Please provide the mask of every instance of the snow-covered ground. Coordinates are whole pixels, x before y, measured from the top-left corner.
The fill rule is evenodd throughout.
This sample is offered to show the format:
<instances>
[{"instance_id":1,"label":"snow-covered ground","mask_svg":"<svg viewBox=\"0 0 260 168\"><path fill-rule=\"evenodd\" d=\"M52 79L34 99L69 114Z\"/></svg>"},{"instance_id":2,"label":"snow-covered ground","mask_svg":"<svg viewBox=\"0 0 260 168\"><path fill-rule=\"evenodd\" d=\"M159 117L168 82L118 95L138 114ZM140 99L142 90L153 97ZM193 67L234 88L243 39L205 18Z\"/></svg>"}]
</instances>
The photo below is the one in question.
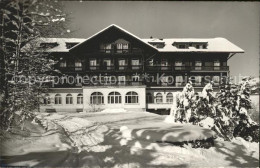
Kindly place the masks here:
<instances>
[{"instance_id":1,"label":"snow-covered ground","mask_svg":"<svg viewBox=\"0 0 260 168\"><path fill-rule=\"evenodd\" d=\"M50 127L46 133L39 132L34 134L34 136L5 140L1 145L2 156L2 161L4 160L12 165L36 166L63 167L67 166L74 167L142 167L150 167L154 166L165 167L171 167L175 166L182 167L257 167L259 160L259 143L249 143L239 138L236 139L232 142L228 142L217 139L215 142L215 146L208 149L196 148L192 148L187 145L183 147L175 146L168 143L157 143L151 138L132 138L121 136L119 130L121 126L127 126L121 130L132 129L137 129L142 131L136 134L143 134L142 129L154 127L165 127L163 121L165 116L142 112L107 113L78 113L46 116L42 116L42 118L57 124L59 126L55 126L49 122L45 123ZM98 149L94 150L84 150L84 145L80 151L74 150L77 145L73 144L78 140L86 139L90 134L86 135L87 132L82 132L85 134L77 134L85 128L95 127L99 125L105 126L97 132L104 134L99 138L103 140L97 142ZM65 136L61 131L61 127L66 128L67 133L73 136L76 141ZM85 144L82 141L79 145ZM182 127L177 125L177 129ZM97 133L94 137L98 137ZM111 128L106 130L106 127Z\"/></svg>"}]
</instances>

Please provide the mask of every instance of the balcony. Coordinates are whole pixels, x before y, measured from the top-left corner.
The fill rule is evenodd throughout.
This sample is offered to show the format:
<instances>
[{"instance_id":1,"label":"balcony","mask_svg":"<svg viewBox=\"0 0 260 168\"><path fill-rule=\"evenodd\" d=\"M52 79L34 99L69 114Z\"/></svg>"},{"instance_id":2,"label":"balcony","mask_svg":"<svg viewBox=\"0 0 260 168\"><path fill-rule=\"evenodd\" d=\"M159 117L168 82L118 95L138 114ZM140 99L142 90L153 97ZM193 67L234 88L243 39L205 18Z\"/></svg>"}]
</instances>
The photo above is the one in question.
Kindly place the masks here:
<instances>
[{"instance_id":1,"label":"balcony","mask_svg":"<svg viewBox=\"0 0 260 168\"><path fill-rule=\"evenodd\" d=\"M100 49L99 51L100 53L111 54L141 54L142 52L142 50L140 49Z\"/></svg>"},{"instance_id":2,"label":"balcony","mask_svg":"<svg viewBox=\"0 0 260 168\"><path fill-rule=\"evenodd\" d=\"M171 71L172 69L172 67L170 66L146 66L146 69L149 71L157 71L155 72L160 71Z\"/></svg>"},{"instance_id":3,"label":"balcony","mask_svg":"<svg viewBox=\"0 0 260 168\"><path fill-rule=\"evenodd\" d=\"M229 70L229 66L174 66L174 70L178 70L191 71L227 71Z\"/></svg>"},{"instance_id":4,"label":"balcony","mask_svg":"<svg viewBox=\"0 0 260 168\"><path fill-rule=\"evenodd\" d=\"M68 73L78 72L82 72L83 71L83 67L59 67L59 69L61 72Z\"/></svg>"},{"instance_id":5,"label":"balcony","mask_svg":"<svg viewBox=\"0 0 260 168\"><path fill-rule=\"evenodd\" d=\"M210 71L214 72L215 71L227 71L229 70L229 66L146 66L146 71L154 72L169 71L173 72L174 71L195 71L197 72L208 71L206 72ZM101 66L97 65L99 66L90 66L85 70L90 71L133 71L140 71L144 68L143 67L142 65L132 65L108 66ZM59 68L62 72L66 73L81 72L85 69L82 67L61 67Z\"/></svg>"}]
</instances>

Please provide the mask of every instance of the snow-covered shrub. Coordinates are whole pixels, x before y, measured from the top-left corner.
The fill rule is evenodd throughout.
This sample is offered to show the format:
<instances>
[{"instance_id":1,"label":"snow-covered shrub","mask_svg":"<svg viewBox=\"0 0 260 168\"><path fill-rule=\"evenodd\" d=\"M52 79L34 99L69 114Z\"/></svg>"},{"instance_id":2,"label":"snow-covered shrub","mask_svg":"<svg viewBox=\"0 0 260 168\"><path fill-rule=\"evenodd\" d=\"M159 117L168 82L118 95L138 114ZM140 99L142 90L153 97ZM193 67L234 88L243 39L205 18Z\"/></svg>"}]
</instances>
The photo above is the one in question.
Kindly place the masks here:
<instances>
[{"instance_id":1,"label":"snow-covered shrub","mask_svg":"<svg viewBox=\"0 0 260 168\"><path fill-rule=\"evenodd\" d=\"M250 98L250 88L251 90L250 82L250 78L244 78L240 84L236 85L231 83L229 79L223 80L220 86L220 91L216 95L212 94L211 90L205 87L211 88L210 83L204 87L204 93L200 97L197 93L191 100L189 105L192 110L192 115L190 121L194 124L200 125L204 127L208 127L215 131L218 135L226 140L231 140L234 136L237 137L238 136L250 141L259 142L259 124L252 120L249 114L249 110L252 109L252 104ZM210 124L210 127L207 123L210 121L214 121L214 125Z\"/></svg>"}]
</instances>

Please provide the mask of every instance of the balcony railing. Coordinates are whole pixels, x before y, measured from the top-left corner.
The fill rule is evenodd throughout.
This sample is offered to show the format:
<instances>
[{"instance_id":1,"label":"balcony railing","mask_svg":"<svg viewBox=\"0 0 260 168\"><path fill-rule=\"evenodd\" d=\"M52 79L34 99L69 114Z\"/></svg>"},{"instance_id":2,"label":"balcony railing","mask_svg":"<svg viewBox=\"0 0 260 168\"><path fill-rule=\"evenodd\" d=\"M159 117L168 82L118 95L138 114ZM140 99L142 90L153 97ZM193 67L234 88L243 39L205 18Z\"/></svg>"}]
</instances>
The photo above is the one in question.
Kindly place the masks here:
<instances>
[{"instance_id":1,"label":"balcony railing","mask_svg":"<svg viewBox=\"0 0 260 168\"><path fill-rule=\"evenodd\" d=\"M83 67L59 67L59 71L60 70L63 72L79 72L83 70Z\"/></svg>"},{"instance_id":2,"label":"balcony railing","mask_svg":"<svg viewBox=\"0 0 260 168\"><path fill-rule=\"evenodd\" d=\"M230 67L226 66L147 66L144 68L148 71L152 71L156 72L161 71L228 71ZM101 66L97 65L99 66L90 66L85 70L96 71L129 71L133 70L135 71L142 70L142 65L130 65L110 66ZM82 67L60 67L59 69L63 72L79 72L84 70L84 68Z\"/></svg>"},{"instance_id":3,"label":"balcony railing","mask_svg":"<svg viewBox=\"0 0 260 168\"><path fill-rule=\"evenodd\" d=\"M227 71L229 70L229 66L174 66L174 70L179 70L194 71Z\"/></svg>"},{"instance_id":4,"label":"balcony railing","mask_svg":"<svg viewBox=\"0 0 260 168\"><path fill-rule=\"evenodd\" d=\"M143 51L140 49L101 49L99 50L101 53L114 54L139 54Z\"/></svg>"},{"instance_id":5,"label":"balcony railing","mask_svg":"<svg viewBox=\"0 0 260 168\"><path fill-rule=\"evenodd\" d=\"M146 66L147 70L152 71L163 71L172 70L172 67L170 66Z\"/></svg>"}]
</instances>

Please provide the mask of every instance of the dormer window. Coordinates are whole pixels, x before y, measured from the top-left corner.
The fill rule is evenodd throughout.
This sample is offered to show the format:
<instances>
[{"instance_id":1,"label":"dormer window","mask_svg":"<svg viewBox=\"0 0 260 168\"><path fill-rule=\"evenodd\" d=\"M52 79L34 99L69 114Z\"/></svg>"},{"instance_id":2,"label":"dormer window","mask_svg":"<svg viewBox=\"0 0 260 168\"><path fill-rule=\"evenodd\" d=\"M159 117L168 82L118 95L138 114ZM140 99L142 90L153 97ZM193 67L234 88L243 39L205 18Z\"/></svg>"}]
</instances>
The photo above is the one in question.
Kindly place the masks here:
<instances>
[{"instance_id":1,"label":"dormer window","mask_svg":"<svg viewBox=\"0 0 260 168\"><path fill-rule=\"evenodd\" d=\"M179 44L178 47L180 49L186 49L187 48L185 44Z\"/></svg>"},{"instance_id":2,"label":"dormer window","mask_svg":"<svg viewBox=\"0 0 260 168\"><path fill-rule=\"evenodd\" d=\"M52 42L54 43L40 43L40 47L42 48L46 48L44 49L49 48L53 48L59 45L58 44L57 42Z\"/></svg>"},{"instance_id":3,"label":"dormer window","mask_svg":"<svg viewBox=\"0 0 260 168\"><path fill-rule=\"evenodd\" d=\"M207 42L174 42L173 45L174 46L178 48L179 49L190 49L194 48L199 49L206 49L207 47Z\"/></svg>"},{"instance_id":4,"label":"dormer window","mask_svg":"<svg viewBox=\"0 0 260 168\"><path fill-rule=\"evenodd\" d=\"M66 48L69 49L73 47L79 43L67 43L66 41Z\"/></svg>"},{"instance_id":5,"label":"dormer window","mask_svg":"<svg viewBox=\"0 0 260 168\"><path fill-rule=\"evenodd\" d=\"M149 44L150 44L157 48L164 48L165 44L164 42L149 42Z\"/></svg>"}]
</instances>

